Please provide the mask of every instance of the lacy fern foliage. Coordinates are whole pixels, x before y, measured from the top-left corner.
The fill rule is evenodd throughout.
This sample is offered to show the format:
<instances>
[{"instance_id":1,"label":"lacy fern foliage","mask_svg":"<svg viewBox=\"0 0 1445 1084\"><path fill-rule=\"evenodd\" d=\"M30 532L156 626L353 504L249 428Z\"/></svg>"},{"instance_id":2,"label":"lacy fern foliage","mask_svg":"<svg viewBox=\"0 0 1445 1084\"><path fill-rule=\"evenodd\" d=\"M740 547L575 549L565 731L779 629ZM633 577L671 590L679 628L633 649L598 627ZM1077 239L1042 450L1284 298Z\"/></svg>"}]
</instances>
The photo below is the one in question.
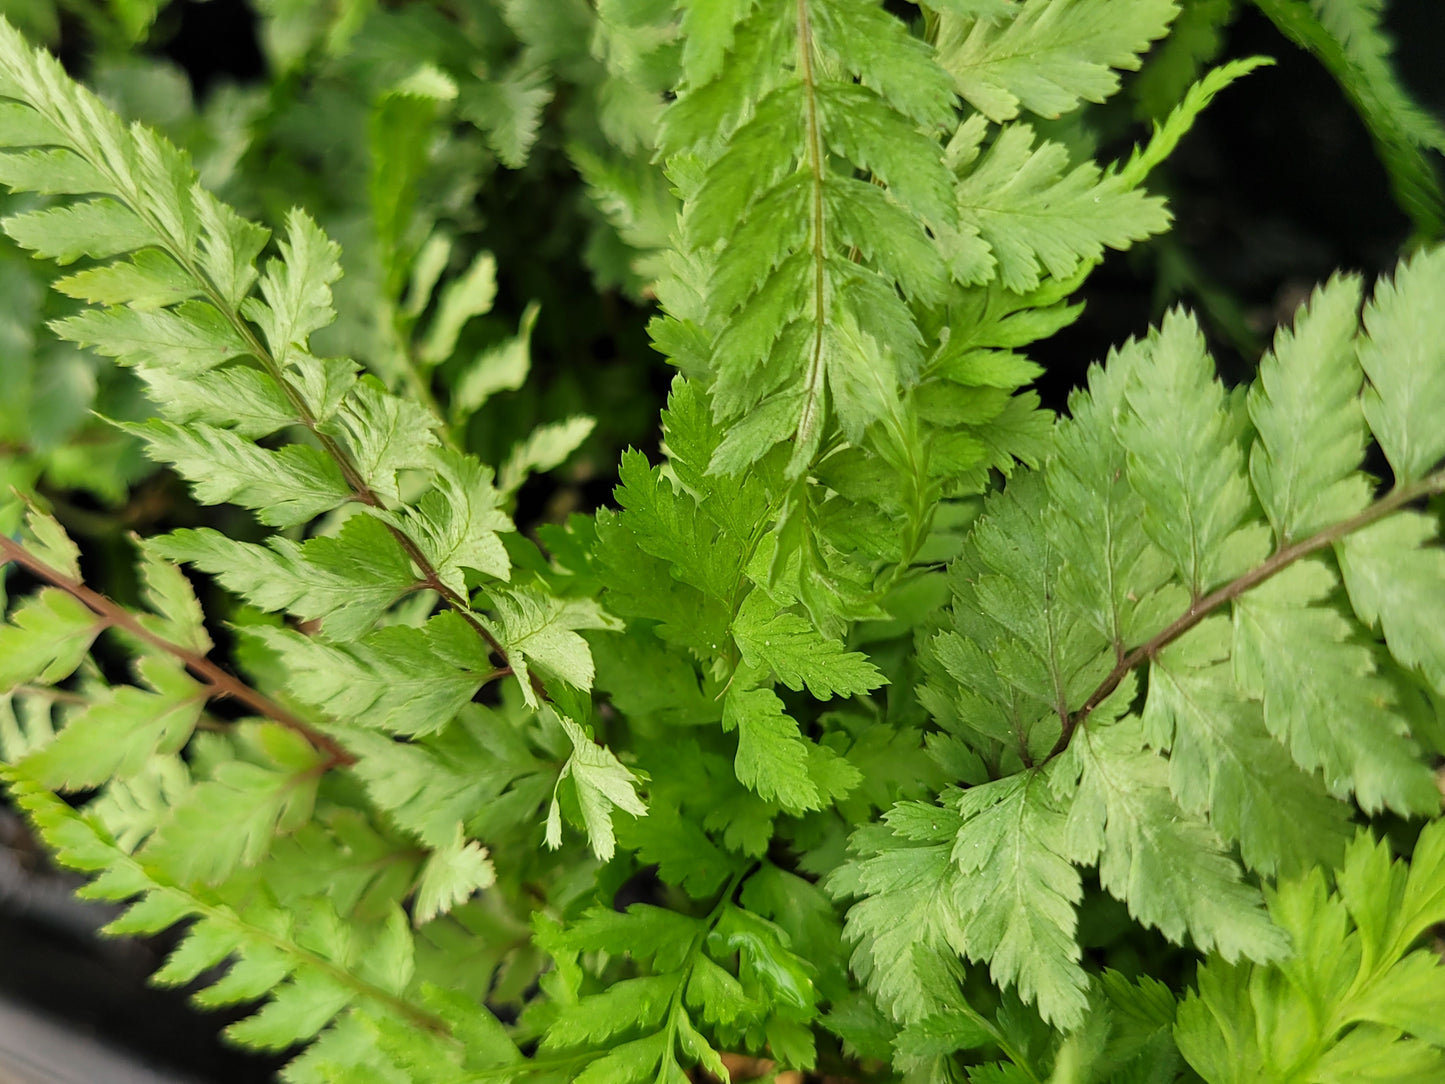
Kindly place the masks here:
<instances>
[{"instance_id":1,"label":"lacy fern foliage","mask_svg":"<svg viewBox=\"0 0 1445 1084\"><path fill-rule=\"evenodd\" d=\"M1445 752L1445 551L1438 542L1445 477L1445 249L1421 247L1378 283L1340 274L1316 290L1241 387L1223 385L1198 323L1178 308L1094 366L1060 418L1041 408L1028 349L1079 317L1074 294L1103 257L1166 231L1170 212L1144 185L1212 100L1264 58L1197 72L1229 6L1152 0L947 0L906 21L872 0L613 0L591 6L512 0L459 18L464 40L482 23L516 55L484 80L442 47L430 15L375 12L381 38L397 18L438 55L377 80L365 127L370 162L355 265L306 209L291 209L275 237L210 194L184 151L114 111L0 22L0 181L26 199L2 224L15 245L60 266L54 336L116 362L146 390L152 415L113 423L186 484L205 521L137 541L138 591L106 593L40 494L23 494L0 552L21 588L0 631L0 746L7 789L60 861L91 876L84 895L127 905L110 932L147 935L187 924L156 982L194 985L202 1006L249 1005L228 1034L241 1045L293 1052L284 1080L404 1082L728 1080L749 1065L903 1081L1334 1080L1362 1067L1421 1082L1441 1073L1445 1037L1431 1016L1445 973L1420 938L1441 916L1438 760ZM527 478L558 467L594 432L592 417L560 416L485 463L474 451L488 400L525 384L538 307L477 350L508 270L424 199L430 133L454 102L504 168L521 168L549 112L552 79L596 114L566 149L597 205L598 275L657 303L652 343L675 366L656 455L623 453L612 507L536 526L522 516ZM1374 4L1259 0L1269 17L1320 53L1366 112L1397 126L1386 162L1405 178L1436 133L1394 83ZM1114 95L1149 54L1136 94L1155 128L1122 162L1093 162L1054 138L1057 117ZM342 56L355 27L336 23L323 48Z\"/></svg>"}]
</instances>

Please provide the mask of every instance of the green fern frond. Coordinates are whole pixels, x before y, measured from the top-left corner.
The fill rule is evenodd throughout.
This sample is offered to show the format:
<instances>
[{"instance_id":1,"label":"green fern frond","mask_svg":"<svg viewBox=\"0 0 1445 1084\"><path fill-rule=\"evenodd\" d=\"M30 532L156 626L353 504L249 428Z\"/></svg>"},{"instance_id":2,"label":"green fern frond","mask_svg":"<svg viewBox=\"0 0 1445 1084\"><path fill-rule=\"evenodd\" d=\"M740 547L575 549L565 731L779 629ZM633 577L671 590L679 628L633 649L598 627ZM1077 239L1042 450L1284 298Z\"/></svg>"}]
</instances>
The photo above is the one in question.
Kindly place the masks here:
<instances>
[{"instance_id":1,"label":"green fern frond","mask_svg":"<svg viewBox=\"0 0 1445 1084\"><path fill-rule=\"evenodd\" d=\"M1292 332L1282 331L1248 398L1223 391L1192 321L1172 313L1159 331L1116 352L1074 399L1042 478L1017 479L989 502L950 573L954 607L925 658L924 704L996 776L1029 781L1043 803L1036 815L1064 819L1055 835L1036 828L990 867L989 884L1020 877L1024 896L1047 892L1041 871L1065 861L1099 865L1101 885L1169 937L1268 963L1288 947L1225 848L1231 841L1252 870L1290 873L1337 861L1347 837L1347 812L1330 798L1353 795L1363 808L1429 814L1439 802L1431 772L1398 708L1420 677L1438 687L1432 632L1410 617L1392 627L1373 585L1408 583L1427 594L1424 567L1441 553L1410 502L1445 490L1444 454L1422 412L1435 402L1433 352L1402 349L1372 389L1364 381L1392 334L1433 318L1427 295L1445 253L1420 254L1379 286L1360 328L1357 283L1341 279L1319 292ZM892 836L860 831L854 871L835 875L836 892L867 897L850 911L849 934L873 962L862 970L884 1005L908 1023L937 1010L903 991L925 973L943 981L950 951L989 960L996 981L1011 982L1051 1021L1076 1026L1086 1009L1067 892L1050 929L1016 927L1017 948L999 940L987 906L967 894L976 838L996 847L1002 830L987 820L989 784L944 797L944 810L899 808ZM942 918L897 944L925 890L882 872L901 862L944 863ZM1375 499L1357 471L1364 453L1364 421L1398 468L1393 489ZM1361 623L1378 620L1390 651L1419 677L1403 677L1383 665ZM1334 545L1355 614L1341 607L1340 577L1319 557ZM1148 664L1148 691L1139 704L1133 673ZM1028 525L1052 519L1051 543ZM1307 386L1317 393L1309 404L1292 402Z\"/></svg>"},{"instance_id":2,"label":"green fern frond","mask_svg":"<svg viewBox=\"0 0 1445 1084\"><path fill-rule=\"evenodd\" d=\"M1167 31L1178 10L1173 0L1023 0L1004 18L949 12L941 7L938 36L938 61L954 78L959 95L982 114L996 122L1012 121L1023 108L1048 119L1073 110L1083 100L1101 102L1118 90L1120 83L1116 70L1138 70L1141 54Z\"/></svg>"},{"instance_id":3,"label":"green fern frond","mask_svg":"<svg viewBox=\"0 0 1445 1084\"><path fill-rule=\"evenodd\" d=\"M74 811L27 778L22 768L5 768L6 785L66 865L99 874L84 890L87 897L129 903L128 909L106 929L113 934L157 933L187 919L193 920L185 936L155 979L164 985L189 983L230 959L229 967L195 994L200 1005L221 1006L268 998L262 1008L232 1026L229 1033L238 1041L268 1049L282 1049L313 1038L352 1004L363 1004L426 1031L448 1035L447 1023L407 995L413 973L412 937L399 910L367 933L339 921L335 912L322 903L304 910L283 910L261 898L236 904L214 894L196 894L157 873L152 865L125 852L90 818Z\"/></svg>"},{"instance_id":4,"label":"green fern frond","mask_svg":"<svg viewBox=\"0 0 1445 1084\"><path fill-rule=\"evenodd\" d=\"M543 927L538 937L559 963L553 1008L542 1047L543 1063L571 1060L575 1080L601 1081L655 1074L659 1079L686 1079L684 1069L697 1063L721 1079L730 1079L721 1058L701 1029L715 1033L722 1044L767 1042L780 1064L806 1069L816 1064L813 1038L806 1025L817 1013L817 991L805 965L789 948L789 935L778 925L730 902L741 878L734 878L707 916L695 918L656 907L636 905L626 912L592 911L562 931ZM602 951L650 973L612 981L601 991L593 992L578 955Z\"/></svg>"},{"instance_id":5,"label":"green fern frond","mask_svg":"<svg viewBox=\"0 0 1445 1084\"><path fill-rule=\"evenodd\" d=\"M0 507L0 566L18 573L0 623L0 781L89 896L124 905L112 933L155 934L185 924L156 981L198 988L207 1006L247 1005L237 1044L298 1054L281 1073L292 1084L682 1084L698 1075L888 1076L976 1084L1441 1074L1440 968L1417 947L1438 915L1442 835L1420 831L1407 868L1360 826L1388 827L1392 846L1440 816L1434 762L1445 745L1445 249L1421 249L1367 296L1355 275L1324 285L1232 390L1194 320L1178 311L1119 347L1055 417L1028 386L1043 374L1039 343L1071 325L1106 250L1125 250L1168 228L1165 203L1143 186L1220 91L1265 62L1248 57L1200 74L1233 7L1213 0L940 0L911 17L881 0L507 0L493 7L261 5L262 34L286 89L254 123L287 177L319 120L354 139L344 180L328 155L315 181L253 195L308 205L281 215L275 242L200 185L187 155L150 130L129 124L0 19L0 182L17 191L2 227L13 244L64 268L45 306L42 276L0 259L17 296L14 329L54 317L65 345L53 380L116 361L156 414L96 400L204 505L234 505L139 545L138 576L109 572L26 500ZM558 190L589 198L539 215L554 241L580 223L594 281L658 303L652 343L676 366L659 448L623 453L612 507L564 523L534 521L530 477L617 436L593 382L528 389L535 330L549 371L569 328L540 323L537 303L517 304L504 232L482 238L474 176L495 154L529 213ZM1354 96L1426 234L1441 138L1398 88L1378 0L1257 0L1294 39L1317 53ZM1105 100L1160 40L1133 97L1153 132L1113 163L1088 160L1078 129L1039 123ZM41 486L66 522L112 526ZM529 431L509 415L545 399L549 420ZM561 148L582 184L557 189ZM573 319L545 286L549 322Z\"/></svg>"},{"instance_id":6,"label":"green fern frond","mask_svg":"<svg viewBox=\"0 0 1445 1084\"><path fill-rule=\"evenodd\" d=\"M55 160L66 167L42 181L32 173L10 176L12 183L77 196L105 195L15 219L12 236L52 258L74 258L76 235L88 231L99 236L87 254L101 259L133 252L163 261L171 280L189 282L185 296L159 308L153 290L127 296L113 277L102 292L107 304L58 323L56 331L136 369L168 418L127 427L192 483L199 501L240 503L272 526L296 526L352 502L387 525L391 537L356 527L329 544L296 547L279 540L292 586L256 574L278 565L264 551L210 535L203 555L187 549L184 536L169 552L229 566L231 582L252 601L314 619L345 608L347 618L331 623L349 640L385 609L383 598L429 587L468 617L464 638L478 637L475 650L457 641L481 681L496 676L487 653L508 651L468 600L463 567L506 580L511 565L497 534L513 529L488 470L469 456L436 449L435 422L413 402L390 394L346 360L316 358L307 351L308 337L333 319L330 285L340 274L337 248L302 212L291 213L278 255L259 272L253 264L267 237L201 189L181 152L143 129L126 130L108 109L5 27L0 52L16 117L9 146L34 146L6 157L16 164ZM462 321L490 306L495 274L489 256L444 290L421 353L433 363L449 355ZM360 559L353 568L379 566L388 572L341 577L374 592L370 606L327 596L324 584L337 582L339 550L348 548ZM515 488L527 471L562 459L574 435L517 451L506 483ZM412 469L431 473L435 488L410 504L401 504L396 474ZM254 439L296 425L310 432L312 441L263 449ZM386 633L413 654L430 650L422 632L401 628ZM123 259L107 266L132 280L139 264ZM224 394L245 393L248 405L238 416ZM531 686L521 649L512 672ZM590 662L566 671L573 679L590 680ZM72 216L40 222L34 214Z\"/></svg>"},{"instance_id":7,"label":"green fern frond","mask_svg":"<svg viewBox=\"0 0 1445 1084\"><path fill-rule=\"evenodd\" d=\"M856 405L841 416L854 435L880 414L900 380L909 380L920 364L918 331L894 287L925 304L941 301L946 284L945 266L923 227L952 227L955 216L939 149L928 134L948 125L953 110L946 79L898 22L868 2L807 2L783 20L761 7L740 20L727 65L706 81L689 71L687 89L665 115L660 150L676 162L691 154L706 162L706 178L684 208L683 229L689 247L714 264L703 321L714 339L710 367L717 376L713 408L721 419L747 414L747 457L730 456L714 464L736 472L783 439L794 439L789 476L801 475L824 439L827 394ZM885 345L877 363L889 367L866 375L879 386L864 401L846 391L856 350L833 329L856 324L857 332ZM877 187L838 174L828 163L835 156L872 175ZM861 263L844 258L851 247L863 256Z\"/></svg>"},{"instance_id":8,"label":"green fern frond","mask_svg":"<svg viewBox=\"0 0 1445 1084\"><path fill-rule=\"evenodd\" d=\"M1439 918L1442 883L1442 833L1434 823L1420 834L1409 866L1392 858L1389 847L1361 832L1351 844L1331 888L1318 868L1282 883L1268 895L1271 917L1293 938L1294 956L1266 967L1211 959L1199 972L1196 986L1181 1003L1173 1034L1190 1066L1210 1083L1248 1079L1276 1079L1286 1070L1323 1078L1362 1071L1396 1080L1427 1080L1445 1070L1445 1042L1431 1008L1445 985L1445 974L1435 953L1417 944L1423 931Z\"/></svg>"}]
</instances>

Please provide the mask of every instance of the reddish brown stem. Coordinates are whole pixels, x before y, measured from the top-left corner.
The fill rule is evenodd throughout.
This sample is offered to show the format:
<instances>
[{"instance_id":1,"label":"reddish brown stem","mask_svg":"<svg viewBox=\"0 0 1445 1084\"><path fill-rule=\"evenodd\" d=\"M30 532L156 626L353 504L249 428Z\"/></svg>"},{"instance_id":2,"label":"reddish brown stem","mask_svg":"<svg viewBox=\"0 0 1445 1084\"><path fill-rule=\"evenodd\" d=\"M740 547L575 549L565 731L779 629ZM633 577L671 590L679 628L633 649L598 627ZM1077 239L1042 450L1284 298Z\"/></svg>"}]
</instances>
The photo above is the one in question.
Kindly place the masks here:
<instances>
[{"instance_id":1,"label":"reddish brown stem","mask_svg":"<svg viewBox=\"0 0 1445 1084\"><path fill-rule=\"evenodd\" d=\"M1267 580L1294 562L1329 546L1340 539L1381 519L1418 499L1445 492L1445 472L1438 472L1412 485L1397 488L1352 517L1330 526L1303 540L1281 548L1258 566L1193 602L1187 611L1148 641L1125 654L1079 709L1066 718L1059 738L1045 759L1045 763L1064 752L1079 727L1097 707L1115 691L1128 673L1196 626L1213 611Z\"/></svg>"},{"instance_id":2,"label":"reddish brown stem","mask_svg":"<svg viewBox=\"0 0 1445 1084\"><path fill-rule=\"evenodd\" d=\"M287 377L282 367L262 342L249 322L227 303L222 293L182 247L169 243L169 236L159 224L152 223L157 235L167 241L166 250L201 284L212 304L230 323L246 344L248 351L281 387L301 424L314 435L327 455L336 463L356 501L373 508L384 508L384 503L366 482L363 474L342 445L331 435L324 431L298 391ZM505 668L510 668L510 661L503 645L477 618L468 600L444 584L435 568L408 535L391 524L385 525L419 571L423 587L433 590L455 609L483 640ZM546 698L539 680L533 677L532 685L541 697Z\"/></svg>"},{"instance_id":3,"label":"reddish brown stem","mask_svg":"<svg viewBox=\"0 0 1445 1084\"><path fill-rule=\"evenodd\" d=\"M341 444L324 430L298 390L286 376L283 367L257 336L256 330L211 278L194 260L187 244L171 235L166 225L157 220L141 200L130 197L131 185L124 179L117 176L107 161L89 161L95 168L112 179L116 191L132 210L148 224L160 245L200 286L212 305L230 323L247 347L247 351L278 384L295 412L297 420L314 435L324 451L337 465L356 501L375 508L383 508L383 502L369 486L357 465ZM475 616L468 601L442 583L436 570L405 533L388 524L389 529L419 570L425 586L438 592L471 626L501 661L502 667L511 667L506 651L496 638ZM544 695L539 681L533 677L533 688Z\"/></svg>"},{"instance_id":4,"label":"reddish brown stem","mask_svg":"<svg viewBox=\"0 0 1445 1084\"><path fill-rule=\"evenodd\" d=\"M253 712L301 735L329 758L321 770L354 764L357 759L334 739L306 722L199 653L157 635L146 628L129 612L105 596L42 562L13 540L0 536L0 564L12 561L38 577L78 599L109 626L121 629L178 659L190 671L204 682L212 698L228 698L243 704Z\"/></svg>"}]
</instances>

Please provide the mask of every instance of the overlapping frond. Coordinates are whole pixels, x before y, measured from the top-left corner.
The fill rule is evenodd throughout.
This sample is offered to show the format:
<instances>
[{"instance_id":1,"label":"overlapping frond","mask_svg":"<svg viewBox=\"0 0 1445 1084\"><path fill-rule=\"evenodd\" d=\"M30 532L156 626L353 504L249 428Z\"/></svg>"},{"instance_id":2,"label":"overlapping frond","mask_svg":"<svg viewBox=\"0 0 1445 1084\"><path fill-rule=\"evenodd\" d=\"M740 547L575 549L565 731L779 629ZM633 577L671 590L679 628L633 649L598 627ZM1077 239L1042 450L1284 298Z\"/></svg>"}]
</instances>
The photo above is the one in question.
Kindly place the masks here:
<instances>
[{"instance_id":1,"label":"overlapping frond","mask_svg":"<svg viewBox=\"0 0 1445 1084\"><path fill-rule=\"evenodd\" d=\"M1434 630L1416 617L1431 595L1438 534L1409 503L1445 490L1437 427L1426 421L1440 367L1438 350L1403 329L1429 324L1437 307L1426 299L1443 257L1439 250L1419 255L1379 285L1361 321L1358 282L1339 278L1317 293L1291 330L1283 330L1248 394L1224 391L1193 321L1181 314L1112 355L1073 399L1041 478L1016 479L988 502L950 572L953 606L925 656L924 703L949 735L1006 782L1048 777L1038 816L1063 822L1053 836L1036 825L989 879L1023 877L1036 895L1063 876L1038 873L1049 863L1098 864L1100 883L1140 921L1232 960L1277 961L1288 947L1228 851L1260 874L1292 876L1339 860L1349 836L1349 797L1367 811L1431 814L1440 801L1422 746L1432 731L1413 732L1402 706L1439 681ZM996 861L1003 833L976 827L994 811L989 783L964 790L959 821L930 844L937 852L953 838L946 928L887 934L886 969L867 969L885 1004L915 1020L928 1007L902 999L892 973L949 950L977 956L979 914L962 873ZM1027 952L1000 941L984 952L998 977L1058 1024L1077 1024L1085 1014L1069 892L1064 892L1050 930L1013 928ZM879 954L887 926L906 905L868 871L922 858L920 848L860 832L857 872L839 885L861 896L848 926L862 953ZM1396 469L1393 488L1378 495L1362 471L1367 425ZM1147 693L1139 695L1134 671L1147 671Z\"/></svg>"},{"instance_id":2,"label":"overlapping frond","mask_svg":"<svg viewBox=\"0 0 1445 1084\"><path fill-rule=\"evenodd\" d=\"M2 225L16 245L64 267L55 334L134 373L157 412L119 423L204 504L236 504L243 515L142 541L133 605L94 591L60 524L34 510L0 555L36 583L0 625L0 776L62 862L94 876L85 894L127 906L111 932L151 934L188 922L157 982L196 984L203 1005L257 1004L228 1034L263 1050L306 1048L283 1072L293 1084L725 1080L744 1053L765 1073L884 1061L909 1080L1044 1081L1251 1079L1281 1067L1334 1080L1368 1061L1406 1080L1440 1075L1439 970L1415 944L1437 915L1441 834L1427 826L1408 870L1355 824L1439 815L1445 555L1433 500L1445 492L1445 250L1423 248L1372 290L1346 275L1321 286L1241 389L1223 386L1196 321L1180 310L1109 355L1057 420L1026 387L1041 371L1028 352L1080 315L1071 297L1101 259L1168 228L1166 205L1142 186L1217 93L1265 60L1235 60L1193 81L1230 7L1201 0L1138 92L1155 131L1114 165L1083 160L1048 121L1113 94L1181 10L1174 0L945 0L908 22L878 0L509 0L448 15L467 41L479 19L514 34L521 51L467 63L442 46L452 22L415 9L387 24L431 43L382 58L361 117L370 162L352 228L371 246L343 280L339 248L304 210L291 211L275 238L210 195L182 151L114 112L0 20L0 182L25 195ZM508 432L495 470L464 449L529 372L535 304L492 347L466 354L511 288L495 257L415 209L434 141L453 114L474 123L504 164L521 166L547 118L554 78L568 81L569 153L608 226L593 234L598 278L660 303L652 341L677 366L657 453L625 452L613 509L517 532L530 474L560 466L595 430L571 401L529 435ZM1347 83L1430 220L1422 152L1441 140L1393 83L1376 0L1258 0ZM1194 994L1101 969L1085 942L1103 915L1204 955ZM331 51L355 28L326 16L287 40ZM175 561L213 578L222 635ZM368 324L346 316L346 282L380 301Z\"/></svg>"}]
</instances>

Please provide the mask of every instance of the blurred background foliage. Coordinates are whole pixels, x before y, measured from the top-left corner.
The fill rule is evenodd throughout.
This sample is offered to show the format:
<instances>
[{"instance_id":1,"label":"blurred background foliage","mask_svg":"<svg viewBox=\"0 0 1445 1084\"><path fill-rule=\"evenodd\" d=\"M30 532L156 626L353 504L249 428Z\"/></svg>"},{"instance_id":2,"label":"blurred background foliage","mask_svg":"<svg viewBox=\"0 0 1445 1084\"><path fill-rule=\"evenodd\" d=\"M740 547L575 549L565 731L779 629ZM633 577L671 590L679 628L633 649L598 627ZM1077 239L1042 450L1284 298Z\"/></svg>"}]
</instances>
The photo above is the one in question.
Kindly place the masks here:
<instances>
[{"instance_id":1,"label":"blurred background foliage","mask_svg":"<svg viewBox=\"0 0 1445 1084\"><path fill-rule=\"evenodd\" d=\"M336 324L312 342L317 351L353 356L384 381L436 404L452 440L497 465L524 530L608 502L623 447L657 448L657 418L671 374L647 343L651 283L661 268L676 202L651 157L653 131L676 67L676 44L647 21L649 4L617 0L0 0L0 10L127 116L157 128L191 151L205 183L246 215L272 224L299 203L344 247ZM1441 177L1445 3L1398 0L1384 7L1383 35L1297 19L1304 0L1182 0L1176 30L1111 102L1038 126L1081 159L1122 157L1207 66L1260 52L1279 60L1221 96L1150 185L1170 198L1175 231L1107 260L1083 286L1084 317L1035 351L1045 403L1059 408L1091 362L1180 302L1197 310L1228 379L1248 376L1276 326L1336 267L1379 274L1408 246L1445 235ZM124 371L48 336L45 325L69 307L48 285L52 270L0 241L0 485L39 494L87 552L87 579L124 600L134 597L126 535L203 523L185 491L104 420L144 418L148 406ZM195 1018L176 997L143 988L156 957L144 944L98 945L91 933L106 917L69 900L14 818L0 814L0 988L214 1080L265 1080L271 1064L218 1047L213 1022ZM255 534L249 517L207 510L205 523L244 538ZM1309 0L1319 12L1374 7ZM903 18L922 19L918 6L889 0ZM22 209L18 197L3 197L0 214ZM1102 931L1118 916L1091 917Z\"/></svg>"}]
</instances>

